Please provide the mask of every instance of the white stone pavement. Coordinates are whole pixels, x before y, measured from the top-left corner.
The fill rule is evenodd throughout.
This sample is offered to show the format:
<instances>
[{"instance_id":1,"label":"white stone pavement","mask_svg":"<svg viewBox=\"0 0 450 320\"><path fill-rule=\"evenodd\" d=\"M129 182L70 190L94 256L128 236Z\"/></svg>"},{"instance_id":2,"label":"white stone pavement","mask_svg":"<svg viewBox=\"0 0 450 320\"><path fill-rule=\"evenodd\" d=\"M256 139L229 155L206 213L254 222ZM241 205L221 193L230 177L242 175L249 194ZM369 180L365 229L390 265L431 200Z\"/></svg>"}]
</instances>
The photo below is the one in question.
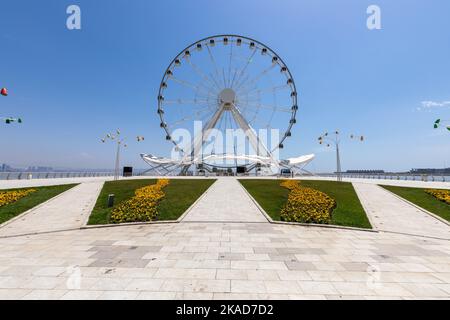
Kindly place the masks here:
<instances>
[{"instance_id":1,"label":"white stone pavement","mask_svg":"<svg viewBox=\"0 0 450 320\"><path fill-rule=\"evenodd\" d=\"M383 231L388 231L446 239L450 239L450 226L419 209L400 199L378 185L363 183L352 183L371 221L376 229Z\"/></svg>"},{"instance_id":2,"label":"white stone pavement","mask_svg":"<svg viewBox=\"0 0 450 320\"><path fill-rule=\"evenodd\" d=\"M0 299L348 299L406 299L423 298L450 299L450 240L382 232L378 233L361 231L273 224L268 224L234 178L224 178L218 180L186 217L188 223L154 224L76 230L9 237L4 237L0 228ZM94 202L100 186L85 183L53 200L28 220L12 222L24 233L34 229L30 226L77 226L82 219L65 224L67 212L87 215L74 209ZM400 205L382 192L365 199L367 204L375 201L386 202L385 210ZM408 220L417 213L408 209ZM366 187L371 185L357 186L359 192ZM220 196L226 197L228 201L219 201ZM372 207L376 211L384 208Z\"/></svg>"},{"instance_id":3,"label":"white stone pavement","mask_svg":"<svg viewBox=\"0 0 450 320\"><path fill-rule=\"evenodd\" d=\"M216 181L190 212L184 217L183 222L234 222L268 222L267 220L249 197L237 179L230 177L224 177L216 180Z\"/></svg>"},{"instance_id":4,"label":"white stone pavement","mask_svg":"<svg viewBox=\"0 0 450 320\"><path fill-rule=\"evenodd\" d=\"M64 192L43 204L36 207L12 220L8 223L0 228L0 237L5 236L26 234L78 228L84 225L92 210L103 185L102 181L97 182L88 182L82 183Z\"/></svg>"},{"instance_id":5,"label":"white stone pavement","mask_svg":"<svg viewBox=\"0 0 450 320\"><path fill-rule=\"evenodd\" d=\"M174 223L78 230L0 239L0 299L350 299L404 299L425 298L450 299L450 241L414 237L396 234L257 223Z\"/></svg>"}]
</instances>

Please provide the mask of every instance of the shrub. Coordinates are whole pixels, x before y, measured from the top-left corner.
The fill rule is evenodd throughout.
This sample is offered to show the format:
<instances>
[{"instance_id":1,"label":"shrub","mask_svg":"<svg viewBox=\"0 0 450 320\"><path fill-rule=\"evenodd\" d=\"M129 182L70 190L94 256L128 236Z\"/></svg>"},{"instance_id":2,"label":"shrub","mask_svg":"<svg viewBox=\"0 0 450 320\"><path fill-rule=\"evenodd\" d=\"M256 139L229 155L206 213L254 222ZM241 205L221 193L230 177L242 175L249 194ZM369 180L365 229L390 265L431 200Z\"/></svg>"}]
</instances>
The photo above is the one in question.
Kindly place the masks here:
<instances>
[{"instance_id":1,"label":"shrub","mask_svg":"<svg viewBox=\"0 0 450 320\"><path fill-rule=\"evenodd\" d=\"M0 190L0 207L17 201L22 198L36 191L36 189L25 189L23 190L5 191L1 192Z\"/></svg>"},{"instance_id":2,"label":"shrub","mask_svg":"<svg viewBox=\"0 0 450 320\"><path fill-rule=\"evenodd\" d=\"M280 185L290 190L287 202L282 209L280 215L282 220L290 222L315 223L322 224L330 223L332 215L332 212L336 206L336 201L326 194L320 191L314 189L301 186L298 181L292 180L285 180Z\"/></svg>"},{"instance_id":3,"label":"shrub","mask_svg":"<svg viewBox=\"0 0 450 320\"><path fill-rule=\"evenodd\" d=\"M143 187L136 190L134 197L119 204L111 213L111 220L113 223L138 222L150 221L155 220L158 214L157 209L158 204L164 196L163 188L169 184L169 179L159 179L156 184Z\"/></svg>"},{"instance_id":4,"label":"shrub","mask_svg":"<svg viewBox=\"0 0 450 320\"><path fill-rule=\"evenodd\" d=\"M444 202L450 205L450 190L434 189L428 189L424 191L433 196L439 200Z\"/></svg>"}]
</instances>

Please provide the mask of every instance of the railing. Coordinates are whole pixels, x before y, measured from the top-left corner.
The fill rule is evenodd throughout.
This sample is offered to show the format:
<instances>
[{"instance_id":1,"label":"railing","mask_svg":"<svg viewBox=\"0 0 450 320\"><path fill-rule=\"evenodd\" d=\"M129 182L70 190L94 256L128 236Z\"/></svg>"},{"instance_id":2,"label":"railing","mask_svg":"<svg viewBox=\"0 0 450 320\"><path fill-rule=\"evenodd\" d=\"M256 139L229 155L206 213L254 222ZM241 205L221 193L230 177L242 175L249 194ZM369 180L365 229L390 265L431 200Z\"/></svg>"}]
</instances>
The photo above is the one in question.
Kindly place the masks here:
<instances>
[{"instance_id":1,"label":"railing","mask_svg":"<svg viewBox=\"0 0 450 320\"><path fill-rule=\"evenodd\" d=\"M375 179L396 180L413 181L436 182L450 182L450 175L439 175L425 174L417 175L419 174L401 173L391 173L369 174L371 173L363 174L357 174L341 173L342 178L350 178L371 179ZM338 176L334 174L316 174L316 176L327 177L332 177L336 178Z\"/></svg>"},{"instance_id":2,"label":"railing","mask_svg":"<svg viewBox=\"0 0 450 320\"><path fill-rule=\"evenodd\" d=\"M114 172L0 172L0 180L18 180L41 179L67 178L95 177L107 177L114 176Z\"/></svg>"}]
</instances>

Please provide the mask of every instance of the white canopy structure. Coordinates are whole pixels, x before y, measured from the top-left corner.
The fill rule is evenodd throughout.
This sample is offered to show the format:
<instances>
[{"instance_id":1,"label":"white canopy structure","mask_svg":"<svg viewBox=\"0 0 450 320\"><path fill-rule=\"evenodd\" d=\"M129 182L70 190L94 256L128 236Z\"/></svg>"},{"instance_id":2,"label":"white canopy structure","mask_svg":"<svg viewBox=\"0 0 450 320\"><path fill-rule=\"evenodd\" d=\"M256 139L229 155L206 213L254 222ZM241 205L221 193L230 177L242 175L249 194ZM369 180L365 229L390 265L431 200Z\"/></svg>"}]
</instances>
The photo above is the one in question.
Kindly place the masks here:
<instances>
[{"instance_id":1,"label":"white canopy structure","mask_svg":"<svg viewBox=\"0 0 450 320\"><path fill-rule=\"evenodd\" d=\"M178 171L182 171L183 168L198 164L202 164L202 168L210 171L215 166L208 164L212 161L217 160L223 160L244 161L248 164L247 167L249 171L257 166L268 168L272 168L279 172L279 168L290 169L295 174L299 174L303 172L310 173L303 168L315 158L315 154L306 155L294 158L290 158L283 160L275 161L271 158L254 155L240 155L236 156L231 154L205 156L203 160L199 159L186 159L174 160L169 158L159 157L149 154L141 154L142 159L151 167L148 171L152 171L159 175L172 175Z\"/></svg>"}]
</instances>

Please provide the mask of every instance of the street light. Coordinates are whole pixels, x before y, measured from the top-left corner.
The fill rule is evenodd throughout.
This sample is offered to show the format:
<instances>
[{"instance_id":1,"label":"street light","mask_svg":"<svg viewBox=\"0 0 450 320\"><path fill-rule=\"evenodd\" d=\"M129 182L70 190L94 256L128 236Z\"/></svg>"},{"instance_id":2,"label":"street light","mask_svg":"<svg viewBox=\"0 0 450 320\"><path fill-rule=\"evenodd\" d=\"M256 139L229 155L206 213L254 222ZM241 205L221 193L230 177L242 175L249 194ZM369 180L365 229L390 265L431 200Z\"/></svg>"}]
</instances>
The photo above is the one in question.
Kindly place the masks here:
<instances>
[{"instance_id":1,"label":"street light","mask_svg":"<svg viewBox=\"0 0 450 320\"><path fill-rule=\"evenodd\" d=\"M434 129L437 129L442 126L446 126L444 127L449 131L450 131L450 120L445 120L437 119L434 123ZM449 125L445 125L448 123Z\"/></svg>"},{"instance_id":2,"label":"street light","mask_svg":"<svg viewBox=\"0 0 450 320\"><path fill-rule=\"evenodd\" d=\"M22 123L22 119L21 118L5 117L0 117L0 121L4 121L6 124L10 124L14 122L21 123ZM5 88L1 88L0 90L0 94L3 96L8 96L8 90Z\"/></svg>"},{"instance_id":3,"label":"street light","mask_svg":"<svg viewBox=\"0 0 450 320\"><path fill-rule=\"evenodd\" d=\"M334 131L336 132L331 133L331 136L327 131L318 138L319 144L324 145L327 147L331 147L330 143L334 144L336 149L336 170L337 180L338 182L342 181L342 176L341 165L339 148L340 140L340 134L338 130ZM352 134L351 134L349 139L353 139L358 140L362 142L364 141L364 136L359 136Z\"/></svg>"},{"instance_id":4,"label":"street light","mask_svg":"<svg viewBox=\"0 0 450 320\"><path fill-rule=\"evenodd\" d=\"M100 138L102 143L106 143L108 141L116 142L117 146L115 163L114 180L118 180L120 175L120 151L122 144L125 149L128 145L125 142L125 138L121 138L120 136L121 132L118 128L115 133L108 133L104 138ZM145 140L144 136L137 136L136 138L137 142L141 142Z\"/></svg>"},{"instance_id":5,"label":"street light","mask_svg":"<svg viewBox=\"0 0 450 320\"><path fill-rule=\"evenodd\" d=\"M101 139L102 144L107 142L108 141L116 142L117 146L114 175L114 180L118 180L120 175L120 148L122 144L125 149L128 145L124 143L125 139L121 139L120 136L120 131L121 130L117 129L115 134L108 133L105 137Z\"/></svg>"},{"instance_id":6,"label":"street light","mask_svg":"<svg viewBox=\"0 0 450 320\"><path fill-rule=\"evenodd\" d=\"M0 119L3 121L7 124L10 124L14 122L21 123L22 123L22 119L21 118L3 117L1 118Z\"/></svg>"}]
</instances>

